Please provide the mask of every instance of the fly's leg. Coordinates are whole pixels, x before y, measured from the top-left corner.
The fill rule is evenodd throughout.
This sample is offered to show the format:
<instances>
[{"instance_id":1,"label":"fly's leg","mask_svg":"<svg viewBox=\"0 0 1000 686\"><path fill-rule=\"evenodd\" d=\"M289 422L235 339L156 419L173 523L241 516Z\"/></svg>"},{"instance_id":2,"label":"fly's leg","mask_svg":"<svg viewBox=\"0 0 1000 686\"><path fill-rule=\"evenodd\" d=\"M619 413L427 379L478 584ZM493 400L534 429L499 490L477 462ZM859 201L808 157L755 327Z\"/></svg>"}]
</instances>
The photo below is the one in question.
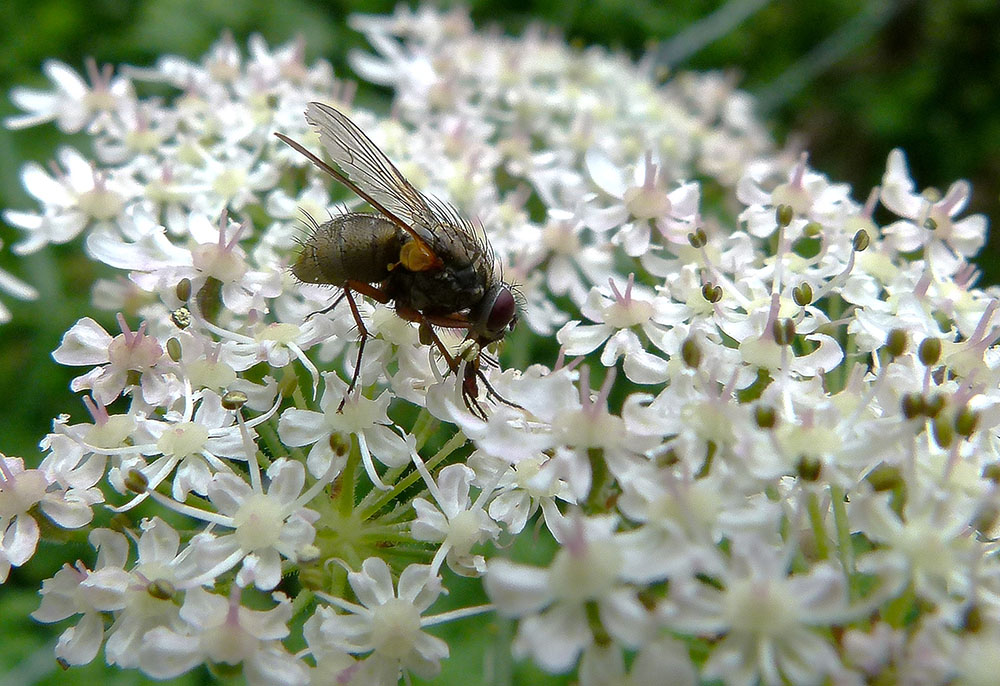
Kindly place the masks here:
<instances>
[{"instance_id":1,"label":"fly's leg","mask_svg":"<svg viewBox=\"0 0 1000 686\"><path fill-rule=\"evenodd\" d=\"M486 389L488 398L492 398L497 401L512 408L526 411L526 409L518 404L503 397L490 383L485 375L481 370L477 361L475 368L475 374L483 383ZM468 376L468 371L465 375ZM472 386L475 386L474 381Z\"/></svg>"},{"instance_id":2,"label":"fly's leg","mask_svg":"<svg viewBox=\"0 0 1000 686\"><path fill-rule=\"evenodd\" d=\"M337 297L331 305L321 310L315 311L306 316L306 321L317 315L325 314L334 310L345 297L347 292L345 288L344 293Z\"/></svg>"},{"instance_id":3,"label":"fly's leg","mask_svg":"<svg viewBox=\"0 0 1000 686\"><path fill-rule=\"evenodd\" d=\"M434 331L431 325L424 319L419 320L418 334L420 342L424 345L434 344L445 360L452 373L457 371L459 362L449 351Z\"/></svg>"},{"instance_id":4,"label":"fly's leg","mask_svg":"<svg viewBox=\"0 0 1000 686\"><path fill-rule=\"evenodd\" d=\"M515 409L526 410L521 406L506 399L491 385L481 369L481 363L485 362L488 366L499 368L499 362L481 350L478 343L464 348L458 356L452 355L434 331L433 325L449 328L468 329L471 323L465 318L458 315L436 315L428 316L416 310L397 306L397 314L404 319L418 323L421 342L425 344L433 343L447 363L450 370L457 374L464 359L467 363L462 380L462 395L467 409L475 415L485 420L486 414L478 400L478 381L482 381L487 391L487 396Z\"/></svg>"},{"instance_id":5,"label":"fly's leg","mask_svg":"<svg viewBox=\"0 0 1000 686\"><path fill-rule=\"evenodd\" d=\"M341 413L348 398L355 389L360 373L365 345L367 340L371 335L364 324L352 291L357 291L383 304L387 303L389 299L383 292L371 285L361 282L349 281L344 286L344 292L341 297L346 299L350 308L359 333L359 345L355 368L350 382L344 397L338 406L337 412Z\"/></svg>"},{"instance_id":6,"label":"fly's leg","mask_svg":"<svg viewBox=\"0 0 1000 686\"><path fill-rule=\"evenodd\" d=\"M463 401L468 410L473 414L486 422L488 418L484 410L478 401L479 391L477 381L477 374L482 375L479 370L477 361L469 361L466 366L462 382L462 395Z\"/></svg>"},{"instance_id":7,"label":"fly's leg","mask_svg":"<svg viewBox=\"0 0 1000 686\"><path fill-rule=\"evenodd\" d=\"M486 422L488 416L479 401L478 379L482 381L487 390L487 397L492 397L509 406L523 410L524 408L502 397L492 386L480 368L481 352L470 358L466 358L466 365L461 383L462 398L466 407L472 414ZM428 322L420 322L421 335L425 335L433 342L448 364L451 371L457 373L463 358L452 356Z\"/></svg>"},{"instance_id":8,"label":"fly's leg","mask_svg":"<svg viewBox=\"0 0 1000 686\"><path fill-rule=\"evenodd\" d=\"M479 366L478 359L469 359L467 363L461 384L462 398L467 409L473 414L486 422L487 415L478 401L478 388L476 375ZM427 319L421 318L419 322L419 334L422 342L432 342L444 358L452 372L457 374L462 359L452 355L440 339Z\"/></svg>"}]
</instances>

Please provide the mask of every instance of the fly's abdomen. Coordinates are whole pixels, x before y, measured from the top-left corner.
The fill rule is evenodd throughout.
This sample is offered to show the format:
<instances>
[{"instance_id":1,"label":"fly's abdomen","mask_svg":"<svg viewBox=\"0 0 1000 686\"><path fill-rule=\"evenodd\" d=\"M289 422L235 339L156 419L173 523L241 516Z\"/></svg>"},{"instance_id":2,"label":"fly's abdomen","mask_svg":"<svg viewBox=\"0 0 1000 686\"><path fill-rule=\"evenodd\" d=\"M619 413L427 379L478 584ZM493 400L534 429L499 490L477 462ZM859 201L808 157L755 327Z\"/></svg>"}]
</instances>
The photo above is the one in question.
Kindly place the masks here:
<instances>
[{"instance_id":1,"label":"fly's abdomen","mask_svg":"<svg viewBox=\"0 0 1000 686\"><path fill-rule=\"evenodd\" d=\"M337 216L322 224L315 225L311 233L302 244L302 249L290 270L302 282L342 286L349 281L376 283L384 281L390 274L390 265L398 263L402 241L399 229L389 220L371 214L352 213Z\"/></svg>"}]
</instances>

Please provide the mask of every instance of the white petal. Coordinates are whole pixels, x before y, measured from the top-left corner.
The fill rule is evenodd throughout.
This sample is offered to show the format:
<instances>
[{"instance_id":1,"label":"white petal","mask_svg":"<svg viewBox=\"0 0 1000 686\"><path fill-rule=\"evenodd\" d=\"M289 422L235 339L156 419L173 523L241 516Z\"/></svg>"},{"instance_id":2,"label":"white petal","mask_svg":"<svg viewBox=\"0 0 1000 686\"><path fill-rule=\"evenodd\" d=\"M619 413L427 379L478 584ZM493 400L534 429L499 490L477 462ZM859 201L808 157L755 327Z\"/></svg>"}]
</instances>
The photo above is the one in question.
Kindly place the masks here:
<instances>
[{"instance_id":1,"label":"white petal","mask_svg":"<svg viewBox=\"0 0 1000 686\"><path fill-rule=\"evenodd\" d=\"M398 586L398 598L410 601L419 612L426 610L438 597L442 591L441 581L439 577L430 575L430 566L426 565L410 564L400 575Z\"/></svg>"},{"instance_id":2,"label":"white petal","mask_svg":"<svg viewBox=\"0 0 1000 686\"><path fill-rule=\"evenodd\" d=\"M565 348L566 355L584 355L588 354L604 343L613 332L613 328L604 324L590 325L582 325L580 321L573 320L563 326L557 334L557 339Z\"/></svg>"},{"instance_id":3,"label":"white petal","mask_svg":"<svg viewBox=\"0 0 1000 686\"><path fill-rule=\"evenodd\" d=\"M297 447L313 444L324 438L329 436L330 432L326 426L325 415L319 412L291 408L283 412L279 420L278 433L283 442L290 446Z\"/></svg>"},{"instance_id":4,"label":"white petal","mask_svg":"<svg viewBox=\"0 0 1000 686\"><path fill-rule=\"evenodd\" d=\"M38 524L34 519L26 514L17 515L3 535L2 552L12 566L21 566L33 556L40 536Z\"/></svg>"},{"instance_id":5,"label":"white petal","mask_svg":"<svg viewBox=\"0 0 1000 686\"><path fill-rule=\"evenodd\" d=\"M593 148L585 153L584 162L587 171L595 185L612 197L619 199L623 197L626 188L623 171L612 162L608 156L601 149Z\"/></svg>"},{"instance_id":6,"label":"white petal","mask_svg":"<svg viewBox=\"0 0 1000 686\"><path fill-rule=\"evenodd\" d=\"M544 670L555 673L562 673L572 668L583 648L593 640L582 605L572 607L558 606L540 616L533 616L522 620L514 645L515 656L530 655Z\"/></svg>"},{"instance_id":7,"label":"white petal","mask_svg":"<svg viewBox=\"0 0 1000 686\"><path fill-rule=\"evenodd\" d=\"M642 350L638 350L626 356L623 365L623 370L627 378L631 381L638 384L656 384L665 382L669 376L669 366L667 361L657 356Z\"/></svg>"},{"instance_id":8,"label":"white petal","mask_svg":"<svg viewBox=\"0 0 1000 686\"><path fill-rule=\"evenodd\" d=\"M45 61L43 65L43 71L54 83L57 87L70 97L75 99L79 99L86 95L88 88L87 84L76 72L63 62L53 59Z\"/></svg>"},{"instance_id":9,"label":"white petal","mask_svg":"<svg viewBox=\"0 0 1000 686\"><path fill-rule=\"evenodd\" d=\"M198 638L193 636L183 636L163 627L159 627L146 634L141 651L140 668L148 675L158 679L172 678L183 674L203 661Z\"/></svg>"},{"instance_id":10,"label":"white petal","mask_svg":"<svg viewBox=\"0 0 1000 686\"><path fill-rule=\"evenodd\" d=\"M502 558L490 560L484 582L485 590L500 614L507 616L518 616L541 609L552 600L552 592L549 587L549 575L547 570L515 563Z\"/></svg>"},{"instance_id":11,"label":"white petal","mask_svg":"<svg viewBox=\"0 0 1000 686\"><path fill-rule=\"evenodd\" d=\"M361 572L353 572L348 575L350 584L359 600L365 607L372 608L377 607L395 597L394 589L390 571L388 566L382 559L372 557L364 561Z\"/></svg>"},{"instance_id":12,"label":"white petal","mask_svg":"<svg viewBox=\"0 0 1000 686\"><path fill-rule=\"evenodd\" d=\"M84 615L76 626L68 629L60 636L55 651L56 657L72 665L81 665L89 663L95 658L103 640L104 632L103 621L99 613L93 612Z\"/></svg>"},{"instance_id":13,"label":"white petal","mask_svg":"<svg viewBox=\"0 0 1000 686\"><path fill-rule=\"evenodd\" d=\"M51 354L59 364L77 366L102 364L108 362L108 351L112 338L95 320L85 317L76 322L64 336L59 347Z\"/></svg>"},{"instance_id":14,"label":"white petal","mask_svg":"<svg viewBox=\"0 0 1000 686\"><path fill-rule=\"evenodd\" d=\"M279 458L267 469L267 474L271 481L267 491L268 497L276 498L282 505L288 505L294 502L301 492L305 482L305 469L300 462L283 458Z\"/></svg>"}]
</instances>

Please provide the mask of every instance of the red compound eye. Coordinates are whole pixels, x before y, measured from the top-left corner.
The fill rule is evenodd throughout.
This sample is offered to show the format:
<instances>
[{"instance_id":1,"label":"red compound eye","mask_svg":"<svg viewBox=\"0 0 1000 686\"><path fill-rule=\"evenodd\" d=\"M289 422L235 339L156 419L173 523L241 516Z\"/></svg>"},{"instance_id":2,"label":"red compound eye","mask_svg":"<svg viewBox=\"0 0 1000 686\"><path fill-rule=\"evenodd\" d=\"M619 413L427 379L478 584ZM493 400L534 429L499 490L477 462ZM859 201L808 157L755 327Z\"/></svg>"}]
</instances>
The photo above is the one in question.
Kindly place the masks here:
<instances>
[{"instance_id":1,"label":"red compound eye","mask_svg":"<svg viewBox=\"0 0 1000 686\"><path fill-rule=\"evenodd\" d=\"M491 332L501 333L511 322L516 314L516 305L515 300L509 288L503 287L498 293L491 307L487 320L487 329Z\"/></svg>"}]
</instances>

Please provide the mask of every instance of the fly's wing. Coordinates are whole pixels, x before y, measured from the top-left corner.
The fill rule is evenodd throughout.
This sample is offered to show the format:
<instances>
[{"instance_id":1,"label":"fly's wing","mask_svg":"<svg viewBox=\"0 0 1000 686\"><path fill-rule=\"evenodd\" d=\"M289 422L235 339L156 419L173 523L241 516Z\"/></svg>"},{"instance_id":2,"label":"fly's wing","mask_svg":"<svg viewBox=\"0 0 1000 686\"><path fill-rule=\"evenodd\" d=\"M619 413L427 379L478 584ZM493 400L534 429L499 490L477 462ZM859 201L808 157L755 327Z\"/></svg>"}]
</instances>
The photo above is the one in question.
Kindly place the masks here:
<instances>
[{"instance_id":1,"label":"fly's wing","mask_svg":"<svg viewBox=\"0 0 1000 686\"><path fill-rule=\"evenodd\" d=\"M493 272L493 255L485 232L465 219L451 206L435 198L426 196L415 189L364 132L345 115L331 106L312 101L307 107L305 120L318 131L323 147L344 173L343 175L319 161L320 166L368 202L413 237L422 247L421 253L434 258L424 258L414 261L407 260L406 267L415 270L440 267L444 260L464 264L475 263L490 279Z\"/></svg>"},{"instance_id":2,"label":"fly's wing","mask_svg":"<svg viewBox=\"0 0 1000 686\"><path fill-rule=\"evenodd\" d=\"M416 239L433 247L435 242L432 230L439 222L424 196L410 184L377 146L345 115L331 106L312 101L307 107L306 120L318 131L322 145L330 156L357 188L351 188L368 201L375 201L372 205L392 218L397 218L407 225L402 227Z\"/></svg>"}]
</instances>

